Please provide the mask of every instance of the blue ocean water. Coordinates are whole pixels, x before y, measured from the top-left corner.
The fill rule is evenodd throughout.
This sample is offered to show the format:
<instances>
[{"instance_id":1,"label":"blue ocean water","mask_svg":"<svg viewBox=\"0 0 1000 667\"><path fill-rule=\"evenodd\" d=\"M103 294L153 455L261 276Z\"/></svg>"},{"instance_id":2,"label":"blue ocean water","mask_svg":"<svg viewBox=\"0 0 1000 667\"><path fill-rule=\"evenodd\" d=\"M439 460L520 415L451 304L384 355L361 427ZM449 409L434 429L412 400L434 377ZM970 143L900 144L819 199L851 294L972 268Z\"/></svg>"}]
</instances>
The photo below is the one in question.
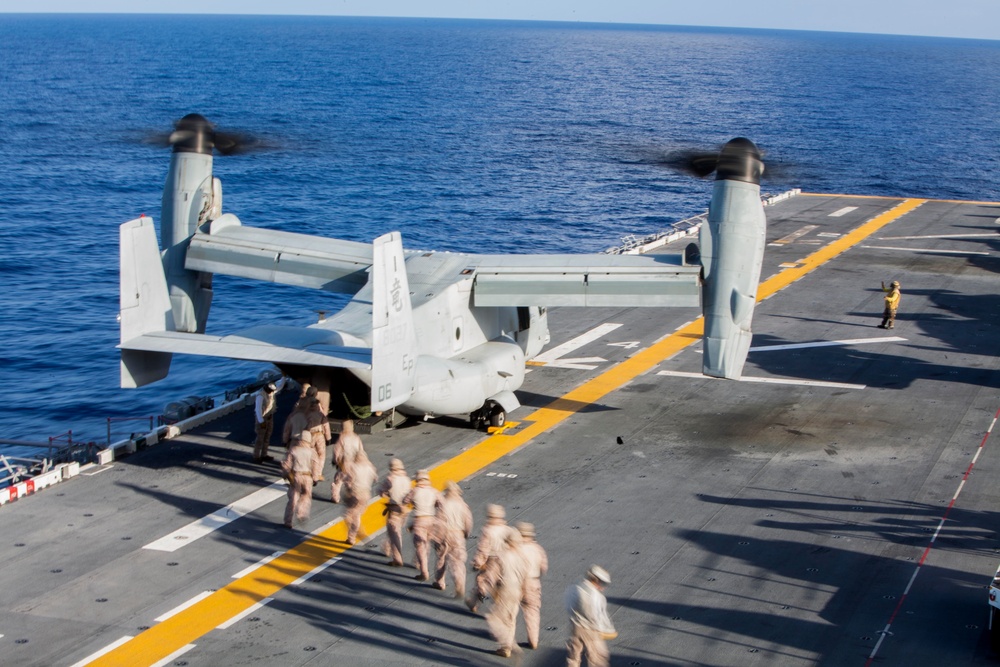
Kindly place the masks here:
<instances>
[{"instance_id":1,"label":"blue ocean water","mask_svg":"<svg viewBox=\"0 0 1000 667\"><path fill-rule=\"evenodd\" d=\"M750 136L768 155L771 193L795 187L811 191L1000 201L1000 42L824 33L549 23L298 17L0 15L0 385L4 393L0 437L40 441L72 429L75 439L104 439L106 417L157 415L167 402L192 394L215 394L255 377L262 365L176 357L169 379L139 390L118 389L118 224L144 213L157 219L169 153L138 141L146 131L165 131L184 113L200 112L221 127L259 133L278 147L274 151L216 158L227 205L245 224L366 241L397 228L408 247L483 252L600 251L627 233L647 233L705 209L711 184L667 171L657 163L671 149L718 145L735 136ZM208 331L221 334L263 322L311 323L315 312L343 303L334 296L219 277Z\"/></svg>"}]
</instances>

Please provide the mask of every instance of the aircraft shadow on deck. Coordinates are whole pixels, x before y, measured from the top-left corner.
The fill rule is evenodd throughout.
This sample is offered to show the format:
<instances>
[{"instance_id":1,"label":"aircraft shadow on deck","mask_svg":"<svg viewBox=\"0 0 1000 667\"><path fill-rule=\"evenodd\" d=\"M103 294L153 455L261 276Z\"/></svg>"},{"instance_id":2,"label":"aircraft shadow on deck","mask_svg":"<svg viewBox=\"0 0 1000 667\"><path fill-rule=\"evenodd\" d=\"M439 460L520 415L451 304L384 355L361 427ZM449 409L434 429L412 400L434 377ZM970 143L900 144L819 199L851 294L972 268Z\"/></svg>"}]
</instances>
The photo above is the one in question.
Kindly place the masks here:
<instances>
[{"instance_id":1,"label":"aircraft shadow on deck","mask_svg":"<svg viewBox=\"0 0 1000 667\"><path fill-rule=\"evenodd\" d=\"M703 553L702 577L686 577L669 599L649 599L608 596L609 605L620 605L659 618L648 625L662 631L711 642L728 642L750 651L759 646L760 651L801 660L803 650L823 656L842 655L844 643L857 647L859 656L871 649L879 637L874 628L864 636L850 637L841 633L856 617L859 607L884 600L884 613L887 620L914 571L922 547L926 547L944 512L942 507L910 502L870 502L799 494L802 499L745 499L697 494L700 502L782 512L791 520L759 520L754 526L804 534L802 539L760 539L732 533L679 529L673 535ZM953 509L935 543L936 550L992 551L997 541L1000 513ZM983 589L983 574L925 563L916 586L935 591L934 581L944 581L961 590ZM829 546L830 538L817 545L815 535L837 538L875 539L916 548L914 558L889 557ZM950 618L960 625L985 617L985 606L971 610L963 596L931 594L935 618ZM798 607L781 598L781 587L789 586L832 592L822 609ZM976 654L982 657L989 655L987 632L984 625L965 625L976 634ZM870 523L848 518L854 515L889 515ZM736 573L718 564L738 560L745 565ZM754 586L745 584L747 578L760 581L761 597L753 597ZM708 597L720 602L718 606L698 605L692 601ZM720 600L738 598L743 610ZM920 604L919 597L907 605L911 610ZM817 614L816 621L802 617ZM732 635L720 638L719 631Z\"/></svg>"},{"instance_id":2,"label":"aircraft shadow on deck","mask_svg":"<svg viewBox=\"0 0 1000 667\"><path fill-rule=\"evenodd\" d=\"M522 406L532 408L556 407L561 410L584 414L599 413L620 410L618 408L598 403L591 403L567 399L561 396L554 396L519 390L516 394ZM557 407L552 405L558 401Z\"/></svg>"},{"instance_id":3,"label":"aircraft shadow on deck","mask_svg":"<svg viewBox=\"0 0 1000 667\"><path fill-rule=\"evenodd\" d=\"M778 376L822 381L864 383L871 387L902 389L908 387L916 380L943 378L947 381L1000 389L1000 375L988 367L967 367L931 363L900 354L872 350L855 346L827 346L784 352L751 352L749 362L763 370ZM943 313L933 316L917 315L901 310L896 319L897 324L892 333L910 339L897 344L903 348L932 350L944 353L993 355L997 338L1000 333L1000 295L966 296L952 291L934 290L909 290L903 295L927 297ZM766 334L755 334L753 345L762 347L781 345L794 342ZM881 313L855 313L847 313L851 317L871 317L872 328L881 321ZM919 336L928 336L939 341L938 348L921 344ZM817 321L803 316L802 320ZM836 322L848 326L851 322Z\"/></svg>"}]
</instances>

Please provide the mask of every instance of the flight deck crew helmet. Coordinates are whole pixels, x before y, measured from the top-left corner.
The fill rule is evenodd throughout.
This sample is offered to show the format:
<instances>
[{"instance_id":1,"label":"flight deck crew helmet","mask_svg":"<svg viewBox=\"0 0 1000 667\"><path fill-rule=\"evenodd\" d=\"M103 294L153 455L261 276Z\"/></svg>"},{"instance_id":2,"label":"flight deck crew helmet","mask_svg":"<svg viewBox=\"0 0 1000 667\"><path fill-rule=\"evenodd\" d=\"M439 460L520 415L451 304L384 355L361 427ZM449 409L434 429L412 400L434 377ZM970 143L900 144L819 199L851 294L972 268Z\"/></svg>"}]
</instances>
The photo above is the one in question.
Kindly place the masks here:
<instances>
[{"instance_id":1,"label":"flight deck crew helmet","mask_svg":"<svg viewBox=\"0 0 1000 667\"><path fill-rule=\"evenodd\" d=\"M530 523L524 522L520 522L515 525L517 529L523 537L530 538L534 538L536 534L534 526Z\"/></svg>"},{"instance_id":2,"label":"flight deck crew helmet","mask_svg":"<svg viewBox=\"0 0 1000 667\"><path fill-rule=\"evenodd\" d=\"M390 470L397 470L401 471L405 469L402 461L397 458L393 458L390 463Z\"/></svg>"},{"instance_id":3,"label":"flight deck crew helmet","mask_svg":"<svg viewBox=\"0 0 1000 667\"><path fill-rule=\"evenodd\" d=\"M900 287L900 285L899 281L895 281L895 280L891 282L891 287L898 288Z\"/></svg>"},{"instance_id":4,"label":"flight deck crew helmet","mask_svg":"<svg viewBox=\"0 0 1000 667\"><path fill-rule=\"evenodd\" d=\"M276 389L276 385L273 383L268 383L264 388L267 393L272 393L277 390Z\"/></svg>"},{"instance_id":5,"label":"flight deck crew helmet","mask_svg":"<svg viewBox=\"0 0 1000 667\"><path fill-rule=\"evenodd\" d=\"M491 504L487 506L487 518L498 519L505 519L505 511L503 507L499 505L495 504Z\"/></svg>"},{"instance_id":6,"label":"flight deck crew helmet","mask_svg":"<svg viewBox=\"0 0 1000 667\"><path fill-rule=\"evenodd\" d=\"M422 469L417 472L416 479L418 481L430 481L429 471L425 469Z\"/></svg>"},{"instance_id":7,"label":"flight deck crew helmet","mask_svg":"<svg viewBox=\"0 0 1000 667\"><path fill-rule=\"evenodd\" d=\"M604 568L596 565L592 565L587 572L587 577L592 580L607 585L611 584L610 575Z\"/></svg>"}]
</instances>

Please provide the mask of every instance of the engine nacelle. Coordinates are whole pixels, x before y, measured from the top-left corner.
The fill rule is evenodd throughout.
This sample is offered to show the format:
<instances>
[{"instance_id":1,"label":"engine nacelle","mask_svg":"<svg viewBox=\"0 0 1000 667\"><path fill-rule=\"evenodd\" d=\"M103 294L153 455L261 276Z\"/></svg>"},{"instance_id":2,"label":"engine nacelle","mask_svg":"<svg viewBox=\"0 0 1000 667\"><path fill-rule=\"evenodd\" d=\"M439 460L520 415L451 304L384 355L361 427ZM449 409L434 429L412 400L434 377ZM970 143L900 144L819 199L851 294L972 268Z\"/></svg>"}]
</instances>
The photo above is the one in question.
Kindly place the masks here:
<instances>
[{"instance_id":1,"label":"engine nacelle","mask_svg":"<svg viewBox=\"0 0 1000 667\"><path fill-rule=\"evenodd\" d=\"M191 237L200 226L220 214L222 205L221 184L212 174L213 161L214 131L210 123L199 114L189 114L179 121L170 138L173 150L163 193L161 220L161 241L162 255L176 331L204 333L212 298L212 274L186 270L184 264Z\"/></svg>"},{"instance_id":2,"label":"engine nacelle","mask_svg":"<svg viewBox=\"0 0 1000 667\"><path fill-rule=\"evenodd\" d=\"M739 138L728 142L720 154L714 188L706 225L701 226L699 239L703 272L702 302L705 322L703 343L704 347L703 374L737 380L741 375L752 337L751 324L756 298L766 237L766 221L760 198L760 177L763 171L763 163L757 147L750 140Z\"/></svg>"}]
</instances>

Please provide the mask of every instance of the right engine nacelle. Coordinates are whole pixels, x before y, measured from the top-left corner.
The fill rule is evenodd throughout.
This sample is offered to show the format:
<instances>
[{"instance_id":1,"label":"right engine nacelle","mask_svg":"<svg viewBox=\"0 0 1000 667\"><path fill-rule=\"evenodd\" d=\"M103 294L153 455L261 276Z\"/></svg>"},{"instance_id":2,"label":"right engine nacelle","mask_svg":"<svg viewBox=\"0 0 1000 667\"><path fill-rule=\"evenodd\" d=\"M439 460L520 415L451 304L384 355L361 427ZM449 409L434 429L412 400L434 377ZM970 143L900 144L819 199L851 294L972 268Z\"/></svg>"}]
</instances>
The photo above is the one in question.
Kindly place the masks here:
<instances>
[{"instance_id":1,"label":"right engine nacelle","mask_svg":"<svg viewBox=\"0 0 1000 667\"><path fill-rule=\"evenodd\" d=\"M720 154L707 224L702 225L699 238L704 277L702 299L705 324L703 374L737 380L741 375L752 338L751 323L756 300L765 243L766 221L760 197L760 177L764 168L758 148L748 139L738 138L727 143Z\"/></svg>"}]
</instances>

